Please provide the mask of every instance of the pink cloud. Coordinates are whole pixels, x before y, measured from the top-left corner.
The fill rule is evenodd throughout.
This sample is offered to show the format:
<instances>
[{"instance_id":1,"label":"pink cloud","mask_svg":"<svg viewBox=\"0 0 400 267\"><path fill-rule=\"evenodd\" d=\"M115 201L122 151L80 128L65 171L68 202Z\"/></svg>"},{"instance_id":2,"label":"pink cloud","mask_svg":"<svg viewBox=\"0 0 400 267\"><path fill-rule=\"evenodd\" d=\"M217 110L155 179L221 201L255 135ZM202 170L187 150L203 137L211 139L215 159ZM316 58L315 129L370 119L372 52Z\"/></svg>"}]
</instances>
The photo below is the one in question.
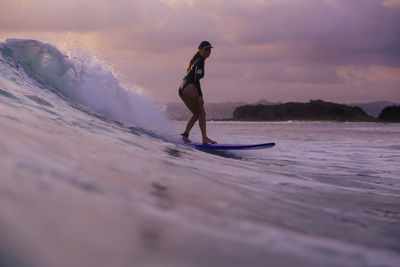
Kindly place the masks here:
<instances>
[{"instance_id":1,"label":"pink cloud","mask_svg":"<svg viewBox=\"0 0 400 267\"><path fill-rule=\"evenodd\" d=\"M341 99L347 94L352 97L366 96L372 99L377 97L371 88L382 85L383 98L400 99L398 83L393 75L384 76L384 72L397 71L400 67L400 9L397 0L268 0L264 1L248 0L214 0L194 1L172 0L117 0L57 1L53 0L19 1L6 0L0 2L0 37L21 36L37 39L54 40L70 32L85 40L90 40L90 46L106 54L109 62L117 65L128 79L141 85L161 100L178 100L175 92L189 60L201 40L210 40L215 48L210 59L206 62L206 77L202 82L205 86L204 91L211 101L232 100L247 98L267 98L272 95L276 98L311 98L315 95ZM366 71L363 83L356 83L342 75L343 68L355 69L364 68L381 68L378 76L376 71ZM356 92L364 90L369 94L351 94L349 88L357 88ZM386 83L376 83L380 78Z\"/></svg>"}]
</instances>

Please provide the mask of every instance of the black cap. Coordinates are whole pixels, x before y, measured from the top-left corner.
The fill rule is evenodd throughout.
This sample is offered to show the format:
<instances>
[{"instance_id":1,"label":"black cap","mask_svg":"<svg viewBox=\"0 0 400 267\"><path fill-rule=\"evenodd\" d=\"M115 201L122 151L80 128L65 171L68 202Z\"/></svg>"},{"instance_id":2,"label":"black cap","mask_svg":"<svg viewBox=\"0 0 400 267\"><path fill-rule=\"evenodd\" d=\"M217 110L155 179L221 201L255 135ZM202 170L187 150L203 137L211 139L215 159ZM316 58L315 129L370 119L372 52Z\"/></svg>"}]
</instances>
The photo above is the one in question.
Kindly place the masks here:
<instances>
[{"instance_id":1,"label":"black cap","mask_svg":"<svg viewBox=\"0 0 400 267\"><path fill-rule=\"evenodd\" d=\"M205 48L209 48L207 47L213 48L213 47L210 42L206 41L202 41L199 46L198 49Z\"/></svg>"}]
</instances>

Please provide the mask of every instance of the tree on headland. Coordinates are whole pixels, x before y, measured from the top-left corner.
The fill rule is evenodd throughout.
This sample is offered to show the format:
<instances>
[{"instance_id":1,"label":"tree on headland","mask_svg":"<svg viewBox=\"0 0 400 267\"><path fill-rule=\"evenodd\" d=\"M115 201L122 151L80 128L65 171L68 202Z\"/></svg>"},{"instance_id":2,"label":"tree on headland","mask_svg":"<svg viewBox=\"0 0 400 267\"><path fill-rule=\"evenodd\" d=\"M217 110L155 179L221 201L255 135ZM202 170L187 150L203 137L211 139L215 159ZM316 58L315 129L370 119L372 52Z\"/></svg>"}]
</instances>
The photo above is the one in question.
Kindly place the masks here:
<instances>
[{"instance_id":1,"label":"tree on headland","mask_svg":"<svg viewBox=\"0 0 400 267\"><path fill-rule=\"evenodd\" d=\"M388 122L400 122L400 106L392 105L394 106L389 106L383 109L379 116L379 120L381 121Z\"/></svg>"}]
</instances>

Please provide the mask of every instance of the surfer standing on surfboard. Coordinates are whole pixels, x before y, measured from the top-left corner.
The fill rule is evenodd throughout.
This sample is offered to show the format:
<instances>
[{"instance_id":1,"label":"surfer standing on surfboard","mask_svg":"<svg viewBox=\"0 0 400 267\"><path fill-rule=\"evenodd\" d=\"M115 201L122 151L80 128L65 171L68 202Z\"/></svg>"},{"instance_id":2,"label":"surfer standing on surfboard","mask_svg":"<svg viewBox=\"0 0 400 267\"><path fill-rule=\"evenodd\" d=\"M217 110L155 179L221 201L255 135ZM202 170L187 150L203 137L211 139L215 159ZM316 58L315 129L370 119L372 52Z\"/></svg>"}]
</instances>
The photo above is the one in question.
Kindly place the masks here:
<instances>
[{"instance_id":1,"label":"surfer standing on surfboard","mask_svg":"<svg viewBox=\"0 0 400 267\"><path fill-rule=\"evenodd\" d=\"M185 131L182 135L183 141L187 143L191 142L189 138L189 133L196 121L199 120L199 124L202 136L202 140L204 144L215 144L218 143L208 137L206 131L206 113L205 113L203 96L199 80L204 77L204 69L205 59L209 57L213 46L207 41L202 41L199 46L197 53L192 58L187 69L186 74L178 91L181 98L187 107L193 114L191 118L188 122Z\"/></svg>"}]
</instances>

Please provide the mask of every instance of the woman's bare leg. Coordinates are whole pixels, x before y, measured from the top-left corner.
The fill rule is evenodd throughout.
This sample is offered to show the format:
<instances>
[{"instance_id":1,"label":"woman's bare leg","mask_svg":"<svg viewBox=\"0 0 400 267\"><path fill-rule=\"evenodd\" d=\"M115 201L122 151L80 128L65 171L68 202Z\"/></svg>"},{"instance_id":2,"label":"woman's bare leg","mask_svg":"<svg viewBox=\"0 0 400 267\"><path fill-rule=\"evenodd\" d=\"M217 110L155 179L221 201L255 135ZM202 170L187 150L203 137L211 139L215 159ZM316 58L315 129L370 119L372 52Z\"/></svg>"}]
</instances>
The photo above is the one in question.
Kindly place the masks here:
<instances>
[{"instance_id":1,"label":"woman's bare leg","mask_svg":"<svg viewBox=\"0 0 400 267\"><path fill-rule=\"evenodd\" d=\"M183 93L184 97L182 99L185 104L192 113L192 117L191 118L187 123L185 131L185 133L189 133L198 119L199 117L199 112L197 106L198 108L197 92L194 84L189 84L184 88ZM186 142L191 142L189 138L187 136L183 136L182 139Z\"/></svg>"},{"instance_id":2,"label":"woman's bare leg","mask_svg":"<svg viewBox=\"0 0 400 267\"><path fill-rule=\"evenodd\" d=\"M188 133L189 133L194 125L198 119L200 117L197 115L193 114L191 118L188 122L186 126L185 132Z\"/></svg>"},{"instance_id":3,"label":"woman's bare leg","mask_svg":"<svg viewBox=\"0 0 400 267\"><path fill-rule=\"evenodd\" d=\"M199 125L201 130L202 136L202 140L204 144L209 143L213 144L217 143L213 140L209 138L208 139L206 128L206 114L203 103L204 102L200 101L199 106L200 110L199 117Z\"/></svg>"},{"instance_id":4,"label":"woman's bare leg","mask_svg":"<svg viewBox=\"0 0 400 267\"><path fill-rule=\"evenodd\" d=\"M184 97L183 100L185 104L193 114L192 118L188 121L185 132L189 133L192 128L197 120L199 120L199 124L202 135L203 143L217 143L207 137L206 126L206 114L204 109L204 105L202 100L202 98L200 102L196 87L193 83L184 88L183 93ZM187 142L188 138L183 137L183 141Z\"/></svg>"}]
</instances>

